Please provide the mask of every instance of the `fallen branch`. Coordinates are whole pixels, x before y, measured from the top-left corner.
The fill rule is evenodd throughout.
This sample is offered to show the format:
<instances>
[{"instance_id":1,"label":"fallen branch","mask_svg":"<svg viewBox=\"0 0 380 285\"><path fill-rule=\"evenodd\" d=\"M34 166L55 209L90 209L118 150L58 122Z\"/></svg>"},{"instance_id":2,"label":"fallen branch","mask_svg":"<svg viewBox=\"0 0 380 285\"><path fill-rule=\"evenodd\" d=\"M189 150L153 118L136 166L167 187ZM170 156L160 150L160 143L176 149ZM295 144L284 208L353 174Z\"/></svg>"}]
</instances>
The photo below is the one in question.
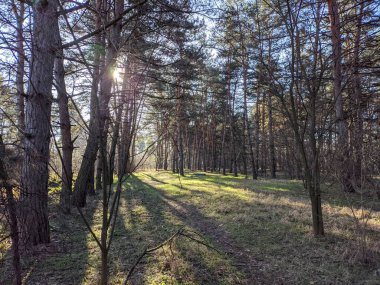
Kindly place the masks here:
<instances>
[{"instance_id":1,"label":"fallen branch","mask_svg":"<svg viewBox=\"0 0 380 285\"><path fill-rule=\"evenodd\" d=\"M199 234L193 231L187 230L183 226L167 239L158 245L152 248L146 247L143 251L139 256L129 271L123 283L123 285L127 285L127 283L129 279L132 275L136 267L147 254L150 254L162 248L166 245L170 245L170 248L175 239L179 237L184 237L190 240L200 244L206 247L215 251L220 254L222 254L220 251L208 244L204 241L195 237L191 236L191 234L195 234L199 237L203 239L203 237Z\"/></svg>"}]
</instances>

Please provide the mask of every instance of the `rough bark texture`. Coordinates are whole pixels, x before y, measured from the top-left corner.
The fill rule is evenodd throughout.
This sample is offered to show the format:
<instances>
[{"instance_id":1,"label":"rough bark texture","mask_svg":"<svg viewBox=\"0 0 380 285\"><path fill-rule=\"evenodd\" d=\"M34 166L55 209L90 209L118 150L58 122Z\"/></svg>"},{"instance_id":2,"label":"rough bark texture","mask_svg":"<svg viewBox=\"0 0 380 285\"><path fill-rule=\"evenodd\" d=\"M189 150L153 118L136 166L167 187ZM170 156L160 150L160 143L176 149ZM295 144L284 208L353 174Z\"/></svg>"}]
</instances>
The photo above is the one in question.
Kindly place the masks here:
<instances>
[{"instance_id":1,"label":"rough bark texture","mask_svg":"<svg viewBox=\"0 0 380 285\"><path fill-rule=\"evenodd\" d=\"M50 123L52 96L51 92L52 88L53 78L54 61L56 56L57 45L55 41L58 22L57 13L57 4L56 0L46 0L44 1L35 1L33 7L33 29L31 66L25 115L26 119L26 136L24 142L25 154L22 175L22 186L20 198L22 208L21 211L20 229L23 241L28 246L36 245L42 243L48 243L50 240L50 236L48 216L48 174L50 134Z\"/></svg>"},{"instance_id":2,"label":"rough bark texture","mask_svg":"<svg viewBox=\"0 0 380 285\"><path fill-rule=\"evenodd\" d=\"M0 135L0 189L5 188L6 210L8 214L9 220L10 230L10 234L12 242L12 260L14 272L14 279L13 284L17 285L21 285L22 283L20 256L19 247L19 237L17 215L16 202L14 198L13 191L13 186L9 182L9 177L7 169L5 162L5 146L4 146L1 134Z\"/></svg>"}]
</instances>

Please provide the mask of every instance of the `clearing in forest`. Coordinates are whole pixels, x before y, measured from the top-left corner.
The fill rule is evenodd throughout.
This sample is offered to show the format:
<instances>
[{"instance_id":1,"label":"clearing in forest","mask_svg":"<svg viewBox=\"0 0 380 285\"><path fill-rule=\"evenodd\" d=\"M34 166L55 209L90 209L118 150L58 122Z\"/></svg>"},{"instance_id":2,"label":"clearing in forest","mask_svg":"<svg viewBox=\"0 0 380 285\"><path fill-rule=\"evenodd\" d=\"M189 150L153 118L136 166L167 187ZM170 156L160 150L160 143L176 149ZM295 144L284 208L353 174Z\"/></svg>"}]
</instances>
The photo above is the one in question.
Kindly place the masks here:
<instances>
[{"instance_id":1,"label":"clearing in forest","mask_svg":"<svg viewBox=\"0 0 380 285\"><path fill-rule=\"evenodd\" d=\"M309 200L301 181L276 179L261 179L254 181L238 177L213 174L199 175L190 172L184 178L168 172L138 172L126 181L121 200L118 222L110 255L110 276L113 284L120 284L144 248L157 245L183 226L190 231L198 233L201 239L219 251L182 237L175 240L171 247L167 246L144 258L136 268L130 281L131 284L379 284L379 264L377 260L380 246L380 204L376 202L365 202L368 220L367 244L370 249L367 264L355 254L358 250L358 234L349 204L355 204L356 213L360 212L357 207L361 197L354 193L347 199L332 189L324 189L323 204L326 237L317 239L311 235L311 213ZM57 212L57 200L52 192L51 206L52 242L49 246L42 246L25 258L23 268L30 268L26 276L27 284L93 284L98 277L99 253L95 243L80 219L79 214L75 213L70 216L63 216ZM84 213L91 219L96 233L100 234L100 199L92 198ZM6 276L6 269L10 264L9 254L2 254L0 276ZM10 279L1 277L0 285Z\"/></svg>"}]
</instances>

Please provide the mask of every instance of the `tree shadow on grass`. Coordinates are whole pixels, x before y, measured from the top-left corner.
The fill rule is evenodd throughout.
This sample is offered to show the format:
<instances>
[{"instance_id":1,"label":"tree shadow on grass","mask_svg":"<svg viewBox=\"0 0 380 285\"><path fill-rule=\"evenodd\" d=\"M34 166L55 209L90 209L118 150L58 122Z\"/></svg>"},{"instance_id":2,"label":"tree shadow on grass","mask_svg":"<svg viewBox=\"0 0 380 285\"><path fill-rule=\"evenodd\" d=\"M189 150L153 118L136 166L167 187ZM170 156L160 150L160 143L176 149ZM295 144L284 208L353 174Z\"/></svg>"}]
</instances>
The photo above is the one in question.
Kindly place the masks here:
<instances>
[{"instance_id":1,"label":"tree shadow on grass","mask_svg":"<svg viewBox=\"0 0 380 285\"><path fill-rule=\"evenodd\" d=\"M151 247L160 243L170 236L178 227L178 225L170 223L165 216L163 206L157 194L150 186L131 176L126 180L120 201L119 214L114 239L110 256L111 271L118 275L119 281L125 278L135 262L146 247ZM129 284L145 284L149 268L145 257L135 270Z\"/></svg>"},{"instance_id":2,"label":"tree shadow on grass","mask_svg":"<svg viewBox=\"0 0 380 285\"><path fill-rule=\"evenodd\" d=\"M168 184L168 183L158 179L151 175L145 173L144 175L145 175L155 182L157 182L163 184Z\"/></svg>"},{"instance_id":3,"label":"tree shadow on grass","mask_svg":"<svg viewBox=\"0 0 380 285\"><path fill-rule=\"evenodd\" d=\"M269 283L297 282L316 281L325 282L329 280L340 283L349 280L367 280L366 275L371 274L370 268L359 264L352 266L340 259L340 248L346 244L352 245L352 240L346 236L347 232L344 228L350 223L347 216L340 213L332 214L326 211L326 224L327 236L322 239L315 239L311 234L311 213L308 196L298 195L297 191L302 191L301 185L291 194L292 188L288 191L278 191L266 189L248 189L249 192L255 192L254 198L250 200L242 199L230 189L223 187L215 179L215 183L218 189L208 201L198 203L198 200L185 200L190 195L177 195L178 191L173 192L163 187L151 186L158 192L170 211L188 225L211 239L216 245L228 250L228 244L222 243L231 240L233 245L238 247L237 252L248 249L248 255L257 257L264 269L264 274L268 279L258 282L262 284ZM338 230L345 230L340 233L329 233L334 229L329 227L335 227L337 218L341 224ZM296 268L303 268L311 277L298 273ZM351 270L358 270L362 273L354 276L347 274ZM318 271L322 273L312 278L314 271ZM207 205L215 210L207 212ZM268 187L272 187L271 182L263 184ZM342 276L334 277L330 274L341 274ZM284 187L288 186L286 181L282 181ZM244 258L237 258L236 264ZM246 191L240 184L241 192ZM300 258L292 258L300 253ZM191 188L188 183L186 191ZM203 177L196 179L204 181ZM338 273L331 273L334 269ZM205 204L206 208L199 207ZM194 187L200 183L196 182Z\"/></svg>"},{"instance_id":4,"label":"tree shadow on grass","mask_svg":"<svg viewBox=\"0 0 380 285\"><path fill-rule=\"evenodd\" d=\"M141 203L150 213L151 218L144 228L150 228L150 232L143 232L143 234L152 237L156 237L155 245L166 238L183 224L199 233L203 235L208 242L218 248L225 254L219 257L224 263L225 270L224 274L220 271L221 263L212 258L208 259L205 255L200 254L194 246L188 247L182 245L179 249L179 253L187 259L193 269L193 276L194 280L198 284L219 284L227 282L227 284L249 284L258 278L259 274L254 259L243 248L239 247L224 229L218 224L210 218L205 217L195 206L183 203L169 196L163 191L156 188L135 177L130 182L132 187L129 191L127 199L138 199ZM144 240L138 245L142 247L148 243ZM230 283L226 280L233 280ZM208 253L212 255L217 253ZM230 271L226 270L230 267Z\"/></svg>"},{"instance_id":5,"label":"tree shadow on grass","mask_svg":"<svg viewBox=\"0 0 380 285\"><path fill-rule=\"evenodd\" d=\"M49 220L51 231L51 242L48 244L39 245L28 251L23 250L21 258L24 281L25 284L39 284L43 285L60 284L82 284L86 279L86 273L89 266L93 266L89 258L89 245L87 239L88 231L81 219L78 211L73 207L72 214L68 215L61 214L58 207L58 199L54 195L50 197L49 204ZM87 206L83 211L91 224L92 222L96 208L97 201L97 197L90 197ZM12 280L12 275L6 273L12 272L10 263L3 267L5 274L0 277L0 284L11 284Z\"/></svg>"}]
</instances>

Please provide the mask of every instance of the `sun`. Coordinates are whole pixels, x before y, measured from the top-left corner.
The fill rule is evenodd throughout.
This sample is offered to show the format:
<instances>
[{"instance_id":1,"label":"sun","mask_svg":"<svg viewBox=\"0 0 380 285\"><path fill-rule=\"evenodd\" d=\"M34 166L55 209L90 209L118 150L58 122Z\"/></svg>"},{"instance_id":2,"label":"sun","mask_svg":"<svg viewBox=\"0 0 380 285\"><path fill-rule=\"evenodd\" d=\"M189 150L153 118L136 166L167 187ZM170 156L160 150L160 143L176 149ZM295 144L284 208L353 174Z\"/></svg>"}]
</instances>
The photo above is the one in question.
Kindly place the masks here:
<instances>
[{"instance_id":1,"label":"sun","mask_svg":"<svg viewBox=\"0 0 380 285\"><path fill-rule=\"evenodd\" d=\"M113 79L116 81L121 81L122 77L122 69L118 67L116 67L113 72Z\"/></svg>"}]
</instances>

